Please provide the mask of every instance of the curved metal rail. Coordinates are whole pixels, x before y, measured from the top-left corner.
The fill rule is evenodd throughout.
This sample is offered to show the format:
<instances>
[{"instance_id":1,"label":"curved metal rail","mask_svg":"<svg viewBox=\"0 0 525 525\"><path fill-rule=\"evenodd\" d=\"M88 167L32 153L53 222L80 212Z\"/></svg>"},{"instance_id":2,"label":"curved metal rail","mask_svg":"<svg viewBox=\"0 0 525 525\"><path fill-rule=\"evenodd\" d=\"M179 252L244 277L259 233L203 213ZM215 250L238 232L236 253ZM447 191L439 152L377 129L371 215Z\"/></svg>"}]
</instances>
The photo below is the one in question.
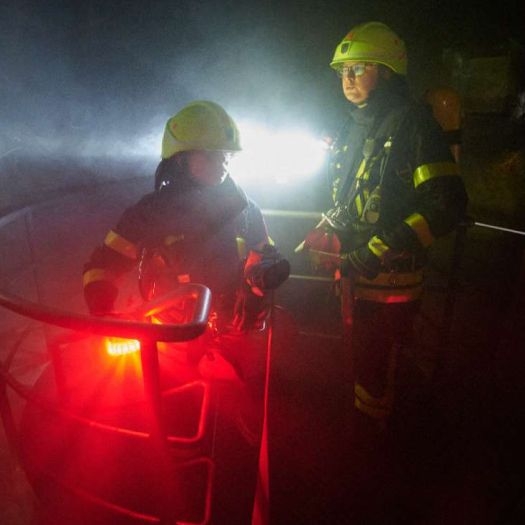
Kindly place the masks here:
<instances>
[{"instance_id":1,"label":"curved metal rail","mask_svg":"<svg viewBox=\"0 0 525 525\"><path fill-rule=\"evenodd\" d=\"M23 398L35 401L45 410L57 413L80 424L103 431L108 431L128 436L152 440L152 446L159 446L163 450L170 446L184 444L188 445L200 442L205 432L204 423L209 405L209 393L207 387L200 382L184 385L169 392L162 392L160 382L157 342L175 342L193 340L205 331L211 306L211 291L203 285L188 283L165 295L145 304L130 315L145 321L97 317L69 312L56 308L46 306L0 291L0 305L20 315L52 325L72 330L76 332L141 340L141 359L145 398L150 408L149 432L140 432L101 423L78 415L59 406L51 406L32 396L30 390L17 382L10 374L6 365L0 363L0 413L9 443L14 453L18 455L16 424L7 395L7 386ZM186 438L171 436L166 432L161 407L163 396L190 387L199 387L203 389L198 429L196 435ZM158 517L138 514L130 509L121 507L100 497L66 484L62 487L76 494L80 498L118 515L125 516L147 523L159 523L163 521ZM193 310L189 322L182 324L155 324L149 318L173 305L183 296L193 300ZM207 466L206 492L203 504L203 516L198 525L208 523L210 519L213 461L204 455L183 464L201 463ZM58 352L50 351L55 372L60 372L61 362ZM60 373L55 373L55 378L59 384ZM59 394L64 389L57 383Z\"/></svg>"},{"instance_id":2,"label":"curved metal rail","mask_svg":"<svg viewBox=\"0 0 525 525\"><path fill-rule=\"evenodd\" d=\"M211 296L210 290L204 285L189 283L181 286L177 289L144 305L135 315L147 318L155 313L161 305L168 306L182 295L191 296L196 302L192 318L190 322L182 324L153 324L145 322L122 319L97 317L69 312L57 308L46 306L26 300L20 297L0 291L0 305L23 316L49 324L77 331L94 334L151 341L174 342L191 340L202 334L205 330L210 308Z\"/></svg>"}]
</instances>

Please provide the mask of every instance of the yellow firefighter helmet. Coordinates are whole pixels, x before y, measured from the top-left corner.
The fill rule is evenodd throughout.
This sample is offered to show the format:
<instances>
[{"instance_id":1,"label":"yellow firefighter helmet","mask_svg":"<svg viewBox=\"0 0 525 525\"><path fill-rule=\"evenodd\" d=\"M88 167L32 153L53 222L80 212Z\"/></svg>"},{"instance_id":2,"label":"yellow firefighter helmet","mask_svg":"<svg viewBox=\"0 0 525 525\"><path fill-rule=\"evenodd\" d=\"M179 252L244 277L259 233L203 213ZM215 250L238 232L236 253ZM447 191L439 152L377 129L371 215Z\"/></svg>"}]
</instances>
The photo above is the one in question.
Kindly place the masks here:
<instances>
[{"instance_id":1,"label":"yellow firefighter helmet","mask_svg":"<svg viewBox=\"0 0 525 525\"><path fill-rule=\"evenodd\" d=\"M162 158L167 159L180 152L194 150L221 151L229 151L233 152L241 150L238 128L233 120L220 105L210 101L194 101L187 105L167 121L162 142Z\"/></svg>"},{"instance_id":2,"label":"yellow firefighter helmet","mask_svg":"<svg viewBox=\"0 0 525 525\"><path fill-rule=\"evenodd\" d=\"M391 69L396 73L402 75L406 75L407 69L407 57L405 45L402 39L387 26L380 22L368 22L354 27L343 39L339 44L336 49L332 60L330 66L336 70L342 67L345 62L350 61L358 61L383 64Z\"/></svg>"}]
</instances>

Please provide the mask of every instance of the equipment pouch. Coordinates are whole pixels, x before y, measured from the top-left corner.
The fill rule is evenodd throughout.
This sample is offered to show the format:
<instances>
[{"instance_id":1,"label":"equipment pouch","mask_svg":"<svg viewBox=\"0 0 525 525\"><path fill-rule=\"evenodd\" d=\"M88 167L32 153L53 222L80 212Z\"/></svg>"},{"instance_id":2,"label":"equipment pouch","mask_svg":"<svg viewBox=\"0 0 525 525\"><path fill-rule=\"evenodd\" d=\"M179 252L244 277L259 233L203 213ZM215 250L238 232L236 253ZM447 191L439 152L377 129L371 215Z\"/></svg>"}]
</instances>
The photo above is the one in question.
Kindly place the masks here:
<instances>
[{"instance_id":1,"label":"equipment pouch","mask_svg":"<svg viewBox=\"0 0 525 525\"><path fill-rule=\"evenodd\" d=\"M372 192L369 196L365 204L362 214L362 220L368 224L376 224L379 219L380 214L381 194L381 186L378 185Z\"/></svg>"}]
</instances>

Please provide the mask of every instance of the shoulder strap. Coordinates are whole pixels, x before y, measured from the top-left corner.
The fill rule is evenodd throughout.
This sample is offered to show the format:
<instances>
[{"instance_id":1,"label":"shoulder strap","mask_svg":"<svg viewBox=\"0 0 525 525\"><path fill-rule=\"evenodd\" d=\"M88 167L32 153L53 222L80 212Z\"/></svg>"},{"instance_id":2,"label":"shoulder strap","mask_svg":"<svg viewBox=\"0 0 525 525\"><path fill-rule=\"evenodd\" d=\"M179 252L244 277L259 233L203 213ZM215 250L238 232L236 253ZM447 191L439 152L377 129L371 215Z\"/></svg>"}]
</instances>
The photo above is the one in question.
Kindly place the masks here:
<instances>
[{"instance_id":1,"label":"shoulder strap","mask_svg":"<svg viewBox=\"0 0 525 525\"><path fill-rule=\"evenodd\" d=\"M397 108L389 113L378 130L377 137L387 137L382 147L383 153L380 166L380 171L379 186L381 186L391 152L392 146L395 142L399 134L400 129L405 121L409 111L409 106L408 105Z\"/></svg>"},{"instance_id":2,"label":"shoulder strap","mask_svg":"<svg viewBox=\"0 0 525 525\"><path fill-rule=\"evenodd\" d=\"M357 167L363 162L365 163L361 171L366 171L368 165L374 154L381 155L380 163L380 185L383 178L392 144L408 111L408 106L402 106L389 111L383 119L377 119L370 130L363 146L362 158L358 163L354 163L346 178L343 189L340 194L343 198L342 201L346 203L353 202L357 194L358 190L355 179L350 176L357 171ZM386 141L381 145L381 151L378 151L377 143L378 139L386 137Z\"/></svg>"}]
</instances>

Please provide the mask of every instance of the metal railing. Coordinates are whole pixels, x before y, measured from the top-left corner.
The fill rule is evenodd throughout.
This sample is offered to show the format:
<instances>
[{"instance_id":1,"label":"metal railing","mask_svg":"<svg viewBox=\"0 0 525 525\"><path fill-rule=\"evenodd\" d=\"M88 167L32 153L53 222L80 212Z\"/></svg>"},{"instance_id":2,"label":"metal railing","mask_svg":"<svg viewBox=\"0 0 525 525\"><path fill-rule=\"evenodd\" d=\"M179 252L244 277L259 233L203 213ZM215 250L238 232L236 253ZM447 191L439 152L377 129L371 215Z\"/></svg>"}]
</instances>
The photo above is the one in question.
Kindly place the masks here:
<instances>
[{"instance_id":1,"label":"metal railing","mask_svg":"<svg viewBox=\"0 0 525 525\"><path fill-rule=\"evenodd\" d=\"M101 318L71 313L55 308L47 307L0 291L0 305L25 317L85 334L95 334L128 339L137 339L141 342L140 358L146 404L146 414L150 415L148 433L99 422L95 419L81 416L73 411L39 398L31 389L18 382L10 373L8 364L0 363L0 413L10 447L14 453L18 454L18 435L15 419L9 401L7 389L9 388L27 401L37 405L50 414L54 414L88 428L145 440L153 440L151 445L160 449L179 444L197 444L204 436L209 404L209 391L206 383L197 381L163 392L161 388L157 342L176 342L192 340L202 334L206 328L210 307L211 293L207 287L196 284L185 284L175 291L150 303L134 313L145 318L144 322L132 320ZM197 432L191 437L168 435L163 417L162 396L181 393L189 389L199 390L201 398ZM161 523L161 518L142 514L120 506L57 478L55 482L78 497L111 512L149 523ZM168 307L182 295L195 299L193 315L187 324L153 324L147 320L161 309ZM181 469L192 465L205 468L207 472L202 525L210 520L213 461L204 455L182 463ZM60 352L50 351L58 393L66 391L63 373ZM52 472L46 472L49 479L55 477Z\"/></svg>"},{"instance_id":2,"label":"metal railing","mask_svg":"<svg viewBox=\"0 0 525 525\"><path fill-rule=\"evenodd\" d=\"M211 303L211 293L207 287L197 284L185 284L169 294L152 301L131 312L130 319L116 318L102 318L74 313L28 300L0 289L0 306L27 319L73 331L46 341L56 384L57 404L44 398L31 386L27 386L15 378L10 369L14 357L20 346L19 340L4 362L0 361L0 413L8 444L15 457L19 457L19 431L8 393L14 393L22 400L37 407L45 413L88 429L141 440L164 451L167 459L170 447L200 444L204 436L210 401L209 385L205 382L197 380L163 391L161 387L159 360L157 343L190 341L201 335L206 329ZM65 343L72 343L90 335L140 340L140 360L148 427L146 431L110 424L83 415L70 408L64 397L66 390L66 377L63 372L61 352L56 350ZM183 395L191 390L192 395L197 395L199 410L196 427L192 435L171 435L167 432L162 407L163 397ZM140 513L117 504L57 477L53 472L45 472L46 477L76 497L111 513L147 523L160 523L170 513L170 509L165 510L166 516L154 516ZM32 272L37 299L40 300L31 237L32 208L27 207L0 218L0 230L17 222L21 222L29 255L26 265ZM210 521L213 472L214 467L213 460L200 453L195 457L181 461L179 467L205 469L206 486L200 525ZM160 324L151 322L151 317L177 303L181 296L192 299L193 309L189 321L182 324Z\"/></svg>"}]
</instances>

